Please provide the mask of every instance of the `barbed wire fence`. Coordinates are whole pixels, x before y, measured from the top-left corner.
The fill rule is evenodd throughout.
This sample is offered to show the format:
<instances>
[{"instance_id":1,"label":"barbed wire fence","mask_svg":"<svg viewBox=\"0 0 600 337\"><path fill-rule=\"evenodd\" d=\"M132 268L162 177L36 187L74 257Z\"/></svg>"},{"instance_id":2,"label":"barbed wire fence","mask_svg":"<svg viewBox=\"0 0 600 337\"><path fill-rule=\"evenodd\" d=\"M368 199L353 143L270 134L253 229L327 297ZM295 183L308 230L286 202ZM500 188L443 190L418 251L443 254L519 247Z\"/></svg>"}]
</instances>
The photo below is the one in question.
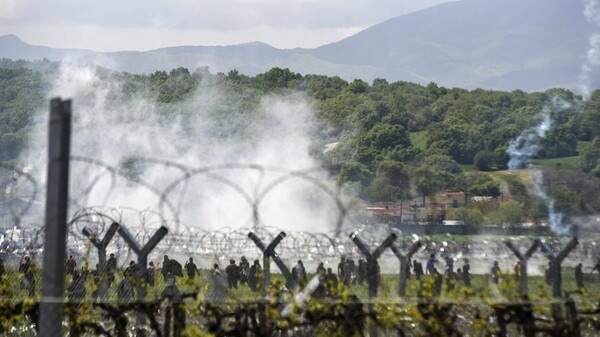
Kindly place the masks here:
<instances>
[{"instance_id":1,"label":"barbed wire fence","mask_svg":"<svg viewBox=\"0 0 600 337\"><path fill-rule=\"evenodd\" d=\"M418 297L405 297L410 258L426 259L432 254L457 261L464 258L485 260L484 269L494 260L527 260L511 254L531 244L523 239L504 242L459 242L450 237L446 241L393 232L389 229L366 225L356 218L343 198L341 188L330 185L321 178L322 169L294 170L250 164L236 164L196 167L154 158L130 158L129 164L144 167L152 165L179 172L167 185L158 186L114 165L83 156L68 156L66 161L71 167L71 176L77 176L76 168L88 174L85 186L72 190L68 199L69 218L66 222L64 258L55 261L65 289L55 298L44 297L40 292L44 275L58 273L41 261L47 241L42 216L41 196L49 190L30 173L31 168L0 162L1 178L7 187L2 206L4 222L11 225L3 235L0 248L3 263L1 317L3 322L0 332L11 335L49 334L41 317L40 307L47 302L62 304L51 312L60 334L120 336L134 335L179 336L183 333L206 331L218 336L312 336L321 333L416 336L423 335L461 335L476 332L481 335L534 335L539 332L557 336L574 336L599 332L600 306L578 309L571 293L564 294L559 281L555 281L554 299L550 302L528 300L526 295L513 300L502 296L492 305L475 297L464 300L441 299L435 295L435 279L422 283ZM285 230L265 224L261 218L261 207L269 193L290 180L298 180L315 187L329 197L338 213L329 231L314 232ZM190 182L197 177L211 179L235 191L247 204L250 214L240 226L212 230L184 223L181 214ZM330 280L316 272L313 280L299 288L294 287L289 267L300 259L307 262L307 269L317 270L319 262L333 269L341 257L367 260L368 298L360 298L350 292L338 297L319 296ZM224 264L241 256L264 257L261 287L264 296L250 300L227 300L220 296L211 299L209 293L221 283L212 270L214 264ZM595 243L570 241L567 252L561 255L565 244L559 240L544 242L538 239L529 256L543 261L546 255L552 262L554 277L560 277L561 264L572 251L579 257L596 257L600 248ZM119 184L135 185L153 194L158 202L143 209L110 205ZM195 256L204 278L190 286L183 274L158 263L148 266L148 262L159 261L166 256L179 261ZM398 296L378 297L382 270L399 278ZM260 179L248 190L221 172L254 171ZM553 311L548 316L539 313L539 307L552 304ZM284 278L270 276L271 263L278 267ZM278 177L268 182L265 175L275 173ZM319 305L310 305L310 298L317 299ZM249 238L249 232L259 241ZM407 261L403 252L409 252Z\"/></svg>"}]
</instances>

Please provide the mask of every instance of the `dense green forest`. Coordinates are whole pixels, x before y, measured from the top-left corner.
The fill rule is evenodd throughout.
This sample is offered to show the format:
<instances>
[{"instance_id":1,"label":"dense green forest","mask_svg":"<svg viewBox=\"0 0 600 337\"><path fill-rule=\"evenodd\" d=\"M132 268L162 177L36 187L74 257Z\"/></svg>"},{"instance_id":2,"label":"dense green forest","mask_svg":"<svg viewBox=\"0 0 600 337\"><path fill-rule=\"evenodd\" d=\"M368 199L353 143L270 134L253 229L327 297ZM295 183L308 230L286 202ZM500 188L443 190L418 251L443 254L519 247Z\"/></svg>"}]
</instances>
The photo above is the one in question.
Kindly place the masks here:
<instances>
[{"instance_id":1,"label":"dense green forest","mask_svg":"<svg viewBox=\"0 0 600 337\"><path fill-rule=\"evenodd\" d=\"M547 170L553 170L550 192L560 198L557 207L568 214L600 212L600 91L596 91L588 102L566 89L553 89L542 92L471 90L441 87L432 82L426 86L402 81L391 83L379 78L370 83L357 79L349 82L340 78L317 75L301 75L286 69L274 68L253 78L232 70L227 73L212 74L205 67L194 70L178 68L169 72L157 71L151 74L130 74L99 69L98 76L119 84L112 94L111 105L135 96L155 102L164 118L194 113L186 110L186 100L209 87L217 87L226 94L218 109L212 111L227 128L216 131L218 137L243 139L245 128L261 116L257 108L264 95L303 95L314 107L317 126L311 131L314 154L337 180L355 188L363 199L373 201L391 201L429 195L444 189L458 189L479 195L498 196L505 192L517 200L525 191L526 182L509 175L501 181L484 172L505 170L509 159L505 152L509 145L521 132L538 124L551 101L559 97L564 104L560 111L548 111L554 122L547 134L538 140L542 148L536 159L565 158L577 161L576 165L561 167L560 160ZM1 59L0 67L0 161L14 161L26 144L34 112L45 109L48 103L47 91L60 68L57 64L46 61L29 62Z\"/></svg>"}]
</instances>

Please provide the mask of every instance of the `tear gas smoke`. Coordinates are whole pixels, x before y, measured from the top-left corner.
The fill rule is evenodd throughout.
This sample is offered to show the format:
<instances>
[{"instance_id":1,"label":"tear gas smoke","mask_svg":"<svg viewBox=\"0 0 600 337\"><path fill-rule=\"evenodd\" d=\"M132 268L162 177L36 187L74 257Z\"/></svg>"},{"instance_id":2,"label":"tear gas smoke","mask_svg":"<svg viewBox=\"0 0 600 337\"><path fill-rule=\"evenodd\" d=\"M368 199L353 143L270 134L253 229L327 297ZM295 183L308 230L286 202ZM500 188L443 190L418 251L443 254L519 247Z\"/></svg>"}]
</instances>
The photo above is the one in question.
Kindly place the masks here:
<instances>
[{"instance_id":1,"label":"tear gas smoke","mask_svg":"<svg viewBox=\"0 0 600 337\"><path fill-rule=\"evenodd\" d=\"M560 114L573 107L570 103L560 98L555 96L551 101L544 105L541 112L541 121L532 128L524 130L515 140L511 142L506 152L510 157L508 165L510 170L526 168L531 168L530 160L539 154L543 147L541 143L550 129L553 125L555 117ZM571 233L572 226L563 224L563 214L556 211L553 198L547 194L544 188L542 172L535 170L534 175L532 193L541 199L544 203L548 211L548 223L552 231L557 234L562 235Z\"/></svg>"},{"instance_id":2,"label":"tear gas smoke","mask_svg":"<svg viewBox=\"0 0 600 337\"><path fill-rule=\"evenodd\" d=\"M530 159L538 155L543 148L541 142L545 138L546 134L553 125L553 115L558 114L572 107L570 103L558 97L554 97L551 101L542 108L541 114L541 121L533 127L525 130L514 140L510 143L506 152L510 157L508 164L509 170L525 168L530 166Z\"/></svg>"},{"instance_id":3,"label":"tear gas smoke","mask_svg":"<svg viewBox=\"0 0 600 337\"><path fill-rule=\"evenodd\" d=\"M589 48L586 53L585 60L582 65L579 77L580 87L583 97L586 101L590 98L592 90L591 91L592 80L597 79L597 76L594 76L594 71L600 64L600 1L596 0L584 0L585 5L584 14L588 22L594 26L598 31L593 34L589 38Z\"/></svg>"},{"instance_id":4,"label":"tear gas smoke","mask_svg":"<svg viewBox=\"0 0 600 337\"><path fill-rule=\"evenodd\" d=\"M128 94L124 81L108 76L100 76L94 68L77 66L64 63L49 95L73 99L72 155L93 158L116 168L123 174L134 178L132 182L114 176L102 166L71 161L70 193L74 206L89 206L130 207L138 210L159 209L161 198L156 191L170 191L165 196L178 210L163 213L165 217L176 217L186 225L205 229L234 228L253 225L252 201L261 200L258 206L261 224L296 230L319 231L333 231L339 214L334 200L317 185L298 178L290 178L285 170L303 170L319 167L318 162L310 156L311 143L308 133L314 126L313 109L301 94L267 95L256 101L256 112L250 111L232 91L203 77L195 94L179 103L161 105L141 94ZM45 176L47 111L41 111L36 119L36 131L28 149L21 158L26 162L33 164L43 182ZM320 171L310 174L310 179L318 180L329 189L327 175ZM221 168L192 174L190 169L220 166ZM259 166L228 166L227 163L247 163ZM139 185L135 181L146 181L155 191ZM151 163L135 158L157 158ZM185 166L165 165L160 161L167 161Z\"/></svg>"}]
</instances>

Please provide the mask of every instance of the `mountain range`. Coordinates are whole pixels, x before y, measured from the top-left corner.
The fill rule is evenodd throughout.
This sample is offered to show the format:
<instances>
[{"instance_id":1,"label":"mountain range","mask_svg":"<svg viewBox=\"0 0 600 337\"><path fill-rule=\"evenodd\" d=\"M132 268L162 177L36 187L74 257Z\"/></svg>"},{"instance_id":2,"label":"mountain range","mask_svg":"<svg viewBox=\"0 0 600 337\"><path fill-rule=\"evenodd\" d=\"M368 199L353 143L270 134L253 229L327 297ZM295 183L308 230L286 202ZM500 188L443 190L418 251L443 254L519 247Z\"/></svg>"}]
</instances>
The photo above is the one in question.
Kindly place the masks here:
<instances>
[{"instance_id":1,"label":"mountain range","mask_svg":"<svg viewBox=\"0 0 600 337\"><path fill-rule=\"evenodd\" d=\"M14 35L0 36L0 57L29 60L45 58L52 61L69 60L94 64L111 69L136 73L147 73L179 67L194 69L207 66L213 72L227 72L232 69L248 75L255 75L274 67L284 67L296 72L339 76L348 80L358 78L369 81L379 77L392 81L402 80L426 84L432 82L447 86L509 90L519 89L527 91L542 90L553 87L576 88L594 27L585 20L583 2L579 0L463 0L446 3L394 18L371 27L340 41L312 49L280 49L258 42L229 46L179 46L146 51L98 52L78 49L63 49L29 45ZM599 81L591 85L596 88L600 87Z\"/></svg>"}]
</instances>

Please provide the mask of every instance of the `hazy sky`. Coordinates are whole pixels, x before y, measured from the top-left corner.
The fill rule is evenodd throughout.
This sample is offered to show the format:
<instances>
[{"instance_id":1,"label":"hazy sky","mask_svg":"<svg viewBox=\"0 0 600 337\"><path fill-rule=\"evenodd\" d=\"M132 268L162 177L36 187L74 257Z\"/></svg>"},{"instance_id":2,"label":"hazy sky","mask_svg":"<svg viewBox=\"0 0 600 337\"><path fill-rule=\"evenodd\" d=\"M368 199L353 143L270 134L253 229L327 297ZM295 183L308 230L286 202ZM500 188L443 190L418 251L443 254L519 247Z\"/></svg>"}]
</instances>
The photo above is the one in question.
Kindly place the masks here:
<instances>
[{"instance_id":1,"label":"hazy sky","mask_svg":"<svg viewBox=\"0 0 600 337\"><path fill-rule=\"evenodd\" d=\"M0 35L15 34L28 43L56 47L82 48L103 51L126 50L144 50L177 45L225 45L256 41L266 42L278 48L315 47L341 39L384 20L451 0L101 0L0 0Z\"/></svg>"}]
</instances>

